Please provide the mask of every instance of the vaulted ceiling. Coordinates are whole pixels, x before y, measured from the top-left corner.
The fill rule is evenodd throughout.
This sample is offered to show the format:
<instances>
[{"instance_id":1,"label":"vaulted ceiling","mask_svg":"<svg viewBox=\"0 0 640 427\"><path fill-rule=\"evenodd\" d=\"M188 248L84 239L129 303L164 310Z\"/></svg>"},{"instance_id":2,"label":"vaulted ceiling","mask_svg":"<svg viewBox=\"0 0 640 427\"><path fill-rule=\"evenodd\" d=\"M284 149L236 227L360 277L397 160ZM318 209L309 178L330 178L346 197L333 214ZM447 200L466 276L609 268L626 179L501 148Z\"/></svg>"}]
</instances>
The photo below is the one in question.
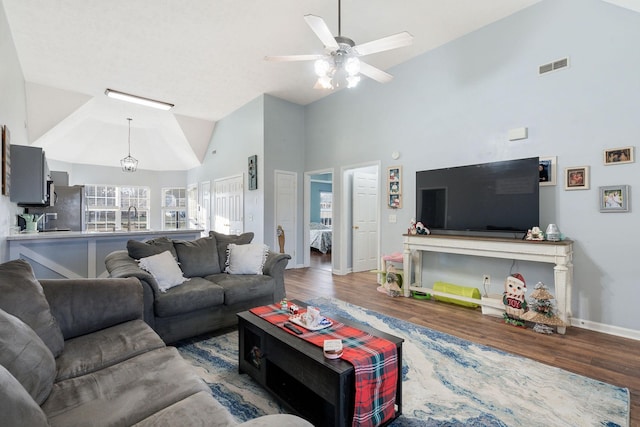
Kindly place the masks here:
<instances>
[{"instance_id":1,"label":"vaulted ceiling","mask_svg":"<svg viewBox=\"0 0 640 427\"><path fill-rule=\"evenodd\" d=\"M274 63L264 61L264 55L323 53L323 46L304 21L304 15L311 14L323 17L334 34L338 34L338 1L319 0L2 0L26 84L29 144L44 147L48 158L67 162L119 166L119 160L127 154L127 117L131 117L131 154L140 160L139 168L153 170L187 170L201 164L216 122L261 94L269 94L304 106L328 95L330 91L313 89L315 81L312 62ZM540 0L342 0L342 34L359 44L403 31L409 31L415 38L411 46L367 56L367 62L393 74L392 67L538 2ZM106 87L175 104L170 111L160 111L107 98L104 94ZM638 0L610 0L622 6L637 8Z\"/></svg>"}]
</instances>

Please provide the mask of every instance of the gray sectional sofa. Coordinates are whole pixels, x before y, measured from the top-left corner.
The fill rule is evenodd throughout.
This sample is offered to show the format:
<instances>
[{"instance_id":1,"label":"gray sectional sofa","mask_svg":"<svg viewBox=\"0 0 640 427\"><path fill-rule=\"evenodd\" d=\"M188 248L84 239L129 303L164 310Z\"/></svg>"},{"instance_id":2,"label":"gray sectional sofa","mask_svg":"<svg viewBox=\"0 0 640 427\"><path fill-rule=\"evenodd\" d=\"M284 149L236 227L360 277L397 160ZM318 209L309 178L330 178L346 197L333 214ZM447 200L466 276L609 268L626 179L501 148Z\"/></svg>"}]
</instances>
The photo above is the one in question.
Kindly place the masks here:
<instances>
[{"instance_id":1,"label":"gray sectional sofa","mask_svg":"<svg viewBox=\"0 0 640 427\"><path fill-rule=\"evenodd\" d=\"M78 279L36 280L30 265L24 260L14 260L0 265L0 425L9 427L16 426L229 426L237 424L226 410L212 397L210 389L173 347L167 347L160 337L142 320L143 290L138 279ZM242 426L312 426L300 418L288 415L277 415L255 418Z\"/></svg>"},{"instance_id":2,"label":"gray sectional sofa","mask_svg":"<svg viewBox=\"0 0 640 427\"><path fill-rule=\"evenodd\" d=\"M260 274L249 274L242 268L234 268L230 270L246 274L231 274L225 272L226 267L234 267L228 265L228 245L250 245L254 233L246 233L236 236L211 232L209 236L192 241L180 241L162 237L145 242L129 241L126 250L113 251L105 259L106 268L112 278L135 277L142 282L144 289L144 319L161 337L167 344L237 324L236 313L258 306L280 301L285 295L284 271L291 256L268 251ZM174 256L188 281L163 291L153 274L140 268L138 261L168 251Z\"/></svg>"}]
</instances>

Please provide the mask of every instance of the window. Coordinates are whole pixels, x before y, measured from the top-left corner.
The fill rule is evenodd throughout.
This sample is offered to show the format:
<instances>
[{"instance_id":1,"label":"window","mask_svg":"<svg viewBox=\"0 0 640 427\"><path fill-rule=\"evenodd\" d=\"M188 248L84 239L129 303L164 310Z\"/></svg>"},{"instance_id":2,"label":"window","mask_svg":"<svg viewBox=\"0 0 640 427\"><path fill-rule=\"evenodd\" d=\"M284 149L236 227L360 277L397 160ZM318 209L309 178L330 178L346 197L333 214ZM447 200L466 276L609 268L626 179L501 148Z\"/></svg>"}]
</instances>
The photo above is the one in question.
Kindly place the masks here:
<instances>
[{"instance_id":1,"label":"window","mask_svg":"<svg viewBox=\"0 0 640 427\"><path fill-rule=\"evenodd\" d=\"M187 190L188 212L188 217L189 219L188 224L188 228L192 229L196 229L199 225L198 218L198 211L199 207L198 202L198 189L197 184L192 184L194 185L189 186Z\"/></svg>"},{"instance_id":2,"label":"window","mask_svg":"<svg viewBox=\"0 0 640 427\"><path fill-rule=\"evenodd\" d=\"M331 226L332 222L332 192L324 192L320 191L320 219L322 224Z\"/></svg>"},{"instance_id":3,"label":"window","mask_svg":"<svg viewBox=\"0 0 640 427\"><path fill-rule=\"evenodd\" d=\"M187 229L187 190L184 188L162 188L162 230L179 229Z\"/></svg>"},{"instance_id":4,"label":"window","mask_svg":"<svg viewBox=\"0 0 640 427\"><path fill-rule=\"evenodd\" d=\"M129 224L131 230L145 230L149 228L149 198L150 191L149 187L96 185L90 184L84 186L87 209L86 228L89 231L113 231L119 229L126 229Z\"/></svg>"}]
</instances>

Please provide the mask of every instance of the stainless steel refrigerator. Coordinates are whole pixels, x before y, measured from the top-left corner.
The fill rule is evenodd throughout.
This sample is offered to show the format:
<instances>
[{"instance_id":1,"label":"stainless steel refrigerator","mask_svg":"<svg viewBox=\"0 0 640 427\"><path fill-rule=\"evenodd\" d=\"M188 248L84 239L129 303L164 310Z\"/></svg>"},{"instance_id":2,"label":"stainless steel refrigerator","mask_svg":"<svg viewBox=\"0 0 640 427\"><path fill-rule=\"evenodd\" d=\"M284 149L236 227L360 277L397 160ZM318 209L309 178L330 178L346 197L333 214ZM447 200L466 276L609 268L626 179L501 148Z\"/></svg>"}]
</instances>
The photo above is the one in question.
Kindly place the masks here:
<instances>
[{"instance_id":1,"label":"stainless steel refrigerator","mask_svg":"<svg viewBox=\"0 0 640 427\"><path fill-rule=\"evenodd\" d=\"M80 185L74 186L55 186L54 205L50 207L42 208L39 210L46 215L39 223L39 227L41 231L69 230L72 231L84 231L86 228L85 223L86 205L84 191L84 186ZM38 209L30 209L34 212Z\"/></svg>"}]
</instances>

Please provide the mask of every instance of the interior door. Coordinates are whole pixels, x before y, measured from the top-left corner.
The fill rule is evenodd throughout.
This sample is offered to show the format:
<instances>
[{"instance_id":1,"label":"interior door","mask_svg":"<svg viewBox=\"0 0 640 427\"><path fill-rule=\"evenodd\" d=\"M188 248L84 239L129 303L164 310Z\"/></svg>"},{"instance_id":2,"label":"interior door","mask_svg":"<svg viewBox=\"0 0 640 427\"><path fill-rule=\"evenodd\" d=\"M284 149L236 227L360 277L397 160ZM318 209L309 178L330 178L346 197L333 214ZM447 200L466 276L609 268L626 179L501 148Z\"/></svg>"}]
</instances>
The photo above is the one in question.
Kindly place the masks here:
<instances>
[{"instance_id":1,"label":"interior door","mask_svg":"<svg viewBox=\"0 0 640 427\"><path fill-rule=\"evenodd\" d=\"M352 268L353 272L358 272L372 270L377 268L378 236L378 179L376 174L366 173L355 171L353 182L353 228L352 232L353 246L353 252L352 254L353 264Z\"/></svg>"},{"instance_id":2,"label":"interior door","mask_svg":"<svg viewBox=\"0 0 640 427\"><path fill-rule=\"evenodd\" d=\"M296 231L297 227L297 173L286 171L275 171L275 227L281 227L284 235L284 252L290 255L294 261L287 266L292 268L296 263L296 249L297 235ZM275 239L272 247L279 251L280 241L278 240L279 234L276 229L274 233Z\"/></svg>"},{"instance_id":3,"label":"interior door","mask_svg":"<svg viewBox=\"0 0 640 427\"><path fill-rule=\"evenodd\" d=\"M214 181L215 202L214 215L214 228L216 232L227 234L240 234L244 231L243 216L243 177L241 175L219 179Z\"/></svg>"},{"instance_id":4,"label":"interior door","mask_svg":"<svg viewBox=\"0 0 640 427\"><path fill-rule=\"evenodd\" d=\"M204 235L208 235L211 228L211 219L210 215L211 203L211 185L210 181L205 181L200 183L199 200L198 218L199 226L204 229Z\"/></svg>"}]
</instances>

